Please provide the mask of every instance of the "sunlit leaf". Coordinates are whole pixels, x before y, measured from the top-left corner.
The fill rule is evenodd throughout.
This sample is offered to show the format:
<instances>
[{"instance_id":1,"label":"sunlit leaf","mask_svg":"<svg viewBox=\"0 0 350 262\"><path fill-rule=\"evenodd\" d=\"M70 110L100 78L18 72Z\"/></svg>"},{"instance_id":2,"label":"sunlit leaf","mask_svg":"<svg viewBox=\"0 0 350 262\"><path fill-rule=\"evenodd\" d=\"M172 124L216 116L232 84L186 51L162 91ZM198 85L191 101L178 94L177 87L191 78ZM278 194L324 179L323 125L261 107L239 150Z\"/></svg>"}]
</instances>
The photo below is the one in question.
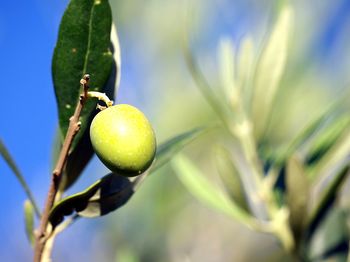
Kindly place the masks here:
<instances>
[{"instance_id":1,"label":"sunlit leaf","mask_svg":"<svg viewBox=\"0 0 350 262\"><path fill-rule=\"evenodd\" d=\"M221 38L219 44L218 53L221 77L221 83L224 90L225 97L229 100L228 103L232 99L237 99L237 86L235 86L235 62L234 49L233 44L231 40L227 38Z\"/></svg>"},{"instance_id":2,"label":"sunlit leaf","mask_svg":"<svg viewBox=\"0 0 350 262\"><path fill-rule=\"evenodd\" d=\"M38 217L40 217L40 213L39 209L36 204L34 197L28 185L12 157L6 147L2 140L0 138L0 154L11 169L15 175L26 194L33 206L35 212Z\"/></svg>"},{"instance_id":3,"label":"sunlit leaf","mask_svg":"<svg viewBox=\"0 0 350 262\"><path fill-rule=\"evenodd\" d=\"M157 150L154 164L151 166L151 170L149 171L153 172L157 170L157 169L161 167L174 157L178 152L188 144L198 137L206 131L209 129L202 127L204 128L196 128L186 132L178 135L166 141L158 146L157 145Z\"/></svg>"},{"instance_id":4,"label":"sunlit leaf","mask_svg":"<svg viewBox=\"0 0 350 262\"><path fill-rule=\"evenodd\" d=\"M223 184L229 195L237 205L238 205L247 212L250 213L245 193L241 178L239 172L236 167L232 161L232 157L226 149L222 147L217 147L214 153L214 158L217 169L220 176L223 182Z\"/></svg>"},{"instance_id":5,"label":"sunlit leaf","mask_svg":"<svg viewBox=\"0 0 350 262\"><path fill-rule=\"evenodd\" d=\"M253 69L253 65L255 56L255 51L253 41L251 37L244 37L241 42L238 50L237 59L237 84L239 88L243 91L245 91L241 93L245 100L245 104L250 104L251 100L252 92L252 88L250 88L251 83L250 82Z\"/></svg>"},{"instance_id":6,"label":"sunlit leaf","mask_svg":"<svg viewBox=\"0 0 350 262\"><path fill-rule=\"evenodd\" d=\"M130 199L134 192L134 185L128 178L114 174L109 174L99 180L84 191L65 198L58 202L53 208L50 213L49 220L52 226L55 227L62 222L65 216L71 215L74 213L82 217L87 217L91 218L105 215L121 207Z\"/></svg>"},{"instance_id":7,"label":"sunlit leaf","mask_svg":"<svg viewBox=\"0 0 350 262\"><path fill-rule=\"evenodd\" d=\"M307 236L310 238L313 234L319 225L323 220L334 203L337 197L340 192L340 189L348 175L350 167L348 165L333 176L328 179L329 180L326 186L325 185L320 194L321 195L317 197L317 201L310 214L308 218L308 224L307 222L308 227Z\"/></svg>"},{"instance_id":8,"label":"sunlit leaf","mask_svg":"<svg viewBox=\"0 0 350 262\"><path fill-rule=\"evenodd\" d=\"M310 196L309 191L309 182L304 169L303 163L296 157L291 157L287 164L286 181L286 185L287 189L286 192L287 196L286 198L287 202L290 212L290 223L295 239L299 241L303 232L305 226L306 220L305 214L307 213L308 201Z\"/></svg>"},{"instance_id":9,"label":"sunlit leaf","mask_svg":"<svg viewBox=\"0 0 350 262\"><path fill-rule=\"evenodd\" d=\"M198 168L194 166L192 162L189 159L182 155L178 155L177 157L172 160L172 166L180 180L189 191L191 193L200 201L207 206L221 212L238 221L244 224L250 228L254 227L254 222L251 216L236 204L226 195L210 182L208 181Z\"/></svg>"},{"instance_id":10,"label":"sunlit leaf","mask_svg":"<svg viewBox=\"0 0 350 262\"><path fill-rule=\"evenodd\" d=\"M111 73L113 61L113 56L110 47L110 38L112 18L111 11L108 0L71 0L62 18L59 30L58 38L54 52L52 63L52 73L58 107L59 117L59 124L62 137L62 141L67 131L69 123L69 119L73 114L81 91L80 80L84 74L89 73L91 77L90 86L92 91L102 91ZM84 134L88 126L88 122L95 109L96 105L96 101L88 101L85 105L81 115L81 128L76 137L72 146L73 151Z\"/></svg>"},{"instance_id":11,"label":"sunlit leaf","mask_svg":"<svg viewBox=\"0 0 350 262\"><path fill-rule=\"evenodd\" d=\"M228 112L228 107L223 104L220 97L214 91L208 83L206 78L195 60L187 42L184 48L184 54L186 63L190 73L196 84L206 100L219 117L224 123L227 123L227 119L230 114Z\"/></svg>"},{"instance_id":12,"label":"sunlit leaf","mask_svg":"<svg viewBox=\"0 0 350 262\"><path fill-rule=\"evenodd\" d=\"M34 235L34 208L31 202L32 201L26 200L24 203L24 210L25 226L26 234L29 241L32 246L34 245L35 236Z\"/></svg>"},{"instance_id":13,"label":"sunlit leaf","mask_svg":"<svg viewBox=\"0 0 350 262\"><path fill-rule=\"evenodd\" d=\"M113 49L113 56L115 64L114 69L115 72L113 72L115 80L111 83L106 84L112 88L116 95L119 87L121 76L121 53L119 40L117 30L117 28L115 24L112 25L111 38L111 42ZM112 97L110 97L112 100L113 95Z\"/></svg>"},{"instance_id":14,"label":"sunlit leaf","mask_svg":"<svg viewBox=\"0 0 350 262\"><path fill-rule=\"evenodd\" d=\"M255 88L252 103L252 110L255 127L255 133L257 138L260 139L265 131L267 123L272 107L274 98L276 94L285 68L288 50L288 45L293 28L293 9L289 6L285 6L280 12L279 17L263 50L257 66L255 80Z\"/></svg>"}]
</instances>

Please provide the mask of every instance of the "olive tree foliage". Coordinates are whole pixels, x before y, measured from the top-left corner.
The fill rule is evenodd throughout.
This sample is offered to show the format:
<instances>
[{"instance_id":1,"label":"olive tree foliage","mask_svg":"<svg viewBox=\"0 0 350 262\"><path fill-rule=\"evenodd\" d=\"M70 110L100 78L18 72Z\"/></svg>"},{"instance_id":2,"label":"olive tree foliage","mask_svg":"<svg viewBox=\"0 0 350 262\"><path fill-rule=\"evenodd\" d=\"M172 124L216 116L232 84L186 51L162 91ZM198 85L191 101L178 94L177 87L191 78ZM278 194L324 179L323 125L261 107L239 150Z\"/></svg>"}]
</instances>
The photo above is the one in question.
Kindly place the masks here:
<instances>
[{"instance_id":1,"label":"olive tree foliage","mask_svg":"<svg viewBox=\"0 0 350 262\"><path fill-rule=\"evenodd\" d=\"M249 36L242 38L237 48L229 38L223 37L218 46L219 81L214 87L206 77L193 55L188 41L184 48L188 67L199 89L222 123L222 127L228 135L224 146L221 142L213 152L213 160L222 183L222 188L208 178L203 170L184 154L177 155L172 161L172 165L180 180L189 191L202 203L257 232L271 234L290 257L298 261L319 261L324 259L348 257L349 241L346 222L348 212L337 205L342 187L349 173L350 138L350 115L342 109L346 101L345 96L324 106L322 110L304 125L300 125L293 137L279 146L271 134L271 115L275 112L287 110L276 106L277 93L282 91L283 78L289 55L295 16L292 6L286 3L282 5L271 29L260 50ZM306 108L305 112L309 112L311 108Z\"/></svg>"},{"instance_id":2,"label":"olive tree foliage","mask_svg":"<svg viewBox=\"0 0 350 262\"><path fill-rule=\"evenodd\" d=\"M150 167L137 177L131 178L112 172L104 176L87 188L70 196L66 196L65 191L74 184L79 182L79 177L85 175L84 169L94 154L89 135L89 127L96 114L118 96L117 92L119 87L121 62L120 51L116 27L112 22L112 13L108 0L71 0L68 5L61 20L57 41L52 60L53 91L56 96L58 115L59 133L54 150L54 157L56 161L56 166L52 173L51 181L45 207L42 212L36 203L34 193L30 189L4 142L0 140L0 153L18 179L28 198L25 202L24 209L26 234L34 249L34 261L45 261L50 258L55 236L81 217L90 218L99 217L116 210L127 203L140 186L142 181L171 159L185 145L204 132L204 128L198 128L178 135L158 145L154 161Z\"/></svg>"}]
</instances>

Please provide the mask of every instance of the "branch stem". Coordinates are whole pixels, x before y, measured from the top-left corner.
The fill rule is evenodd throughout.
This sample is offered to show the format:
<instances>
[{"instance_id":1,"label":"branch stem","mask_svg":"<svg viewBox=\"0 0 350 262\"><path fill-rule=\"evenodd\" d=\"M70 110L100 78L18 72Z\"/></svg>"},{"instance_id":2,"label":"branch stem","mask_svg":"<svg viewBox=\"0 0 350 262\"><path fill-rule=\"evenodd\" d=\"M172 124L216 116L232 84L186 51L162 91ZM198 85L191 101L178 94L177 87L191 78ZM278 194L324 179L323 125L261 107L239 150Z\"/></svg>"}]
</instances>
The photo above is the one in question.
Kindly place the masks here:
<instances>
[{"instance_id":1,"label":"branch stem","mask_svg":"<svg viewBox=\"0 0 350 262\"><path fill-rule=\"evenodd\" d=\"M60 182L62 177L63 170L68 156L71 145L75 136L79 130L81 124L79 120L82 109L88 97L88 84L90 77L86 73L80 82L83 88L83 93L80 97L80 99L76 107L74 114L70 119L69 125L65 139L55 168L52 174L51 181L48 194L46 200L45 206L42 214L39 228L36 234L35 246L34 251L34 262L41 262L44 248L48 238L47 230L49 222L49 217L50 211L54 204L55 198L59 189Z\"/></svg>"}]
</instances>

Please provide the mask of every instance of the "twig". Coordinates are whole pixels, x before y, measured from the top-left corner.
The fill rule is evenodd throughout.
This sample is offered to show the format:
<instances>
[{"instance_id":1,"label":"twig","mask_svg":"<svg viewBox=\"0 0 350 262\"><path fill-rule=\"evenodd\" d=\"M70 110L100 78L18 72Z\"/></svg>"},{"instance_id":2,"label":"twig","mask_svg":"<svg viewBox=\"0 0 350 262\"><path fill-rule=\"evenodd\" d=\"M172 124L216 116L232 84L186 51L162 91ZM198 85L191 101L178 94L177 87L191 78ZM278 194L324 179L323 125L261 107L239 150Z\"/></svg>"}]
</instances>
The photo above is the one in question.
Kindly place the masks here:
<instances>
[{"instance_id":1,"label":"twig","mask_svg":"<svg viewBox=\"0 0 350 262\"><path fill-rule=\"evenodd\" d=\"M53 172L50 186L45 205L42 215L39 229L36 235L36 238L34 252L34 262L41 262L43 251L48 238L47 233L47 229L49 221L49 214L52 207L54 203L55 197L58 192L64 166L66 162L69 151L72 143L75 136L79 130L81 124L79 120L82 109L88 97L88 84L90 77L86 74L80 82L83 87L83 93L80 97L80 99L76 107L74 114L70 119L68 130L60 153L56 166Z\"/></svg>"},{"instance_id":2,"label":"twig","mask_svg":"<svg viewBox=\"0 0 350 262\"><path fill-rule=\"evenodd\" d=\"M47 262L51 261L51 258L50 258L55 239L57 236L59 234L64 231L64 230L75 222L79 217L80 219L79 215L76 215L66 220L56 228L55 229L50 235L47 240L47 242L43 251L42 257L42 261Z\"/></svg>"}]
</instances>

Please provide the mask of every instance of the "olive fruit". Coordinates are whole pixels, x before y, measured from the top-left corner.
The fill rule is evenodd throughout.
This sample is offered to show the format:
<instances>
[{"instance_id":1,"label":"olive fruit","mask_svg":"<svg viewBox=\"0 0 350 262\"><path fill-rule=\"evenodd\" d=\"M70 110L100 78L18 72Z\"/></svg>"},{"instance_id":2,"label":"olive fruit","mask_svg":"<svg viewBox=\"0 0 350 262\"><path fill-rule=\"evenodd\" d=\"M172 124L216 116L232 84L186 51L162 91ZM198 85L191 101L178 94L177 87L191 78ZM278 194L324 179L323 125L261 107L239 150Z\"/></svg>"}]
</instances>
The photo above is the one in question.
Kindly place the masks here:
<instances>
[{"instance_id":1,"label":"olive fruit","mask_svg":"<svg viewBox=\"0 0 350 262\"><path fill-rule=\"evenodd\" d=\"M135 176L140 174L146 170L151 164L155 156L156 148L156 141L154 132L148 120L142 112L133 106L126 104L119 104L107 108L97 114L92 121L90 128L90 134L91 142L95 152L101 161L112 171L118 174L129 176Z\"/></svg>"}]
</instances>

